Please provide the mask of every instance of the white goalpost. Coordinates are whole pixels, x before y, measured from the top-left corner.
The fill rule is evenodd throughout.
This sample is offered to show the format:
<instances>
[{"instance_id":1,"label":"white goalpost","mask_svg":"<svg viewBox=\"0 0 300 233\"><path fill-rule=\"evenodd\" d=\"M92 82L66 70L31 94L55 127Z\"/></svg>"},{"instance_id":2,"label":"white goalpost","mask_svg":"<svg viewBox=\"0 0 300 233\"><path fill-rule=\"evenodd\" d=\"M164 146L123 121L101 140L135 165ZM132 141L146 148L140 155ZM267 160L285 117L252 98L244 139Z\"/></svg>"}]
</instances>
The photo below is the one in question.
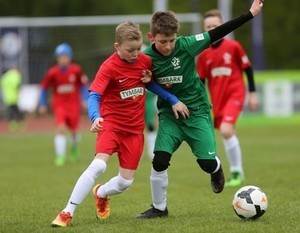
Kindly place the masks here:
<instances>
[{"instance_id":1,"label":"white goalpost","mask_svg":"<svg viewBox=\"0 0 300 233\"><path fill-rule=\"evenodd\" d=\"M96 16L64 17L37 17L33 18L21 17L0 17L0 47L1 57L0 70L2 71L7 67L15 63L21 68L23 75L23 84L38 83L41 79L43 74L50 64L53 63L53 50L58 43L67 42L71 44L74 50L74 59L83 65L89 76L93 75L99 65L104 58L113 51L114 30L116 25L127 20L139 23L144 36L148 32L151 15L118 15ZM195 34L201 31L201 15L197 13L179 13L177 16L181 23L181 34ZM143 42L148 43L145 37Z\"/></svg>"},{"instance_id":2,"label":"white goalpost","mask_svg":"<svg viewBox=\"0 0 300 233\"><path fill-rule=\"evenodd\" d=\"M114 38L115 26L122 22L129 20L139 24L144 36L144 43L149 43L146 34L149 30L149 24L152 15L117 15L95 16L65 17L37 17L33 18L21 17L0 17L0 73L4 72L8 67L16 66L20 68L22 75L22 88L21 93L23 101L19 104L21 109L28 112L34 111L37 104L37 97L39 94L38 86L46 71L55 61L54 54L54 50L57 44L64 42L70 43L74 51L74 61L80 63L89 79L92 80L99 66L114 50L113 46ZM199 33L201 30L201 15L197 13L179 13L177 16L181 23L181 35L187 35ZM0 97L0 116L2 106Z\"/></svg>"}]
</instances>

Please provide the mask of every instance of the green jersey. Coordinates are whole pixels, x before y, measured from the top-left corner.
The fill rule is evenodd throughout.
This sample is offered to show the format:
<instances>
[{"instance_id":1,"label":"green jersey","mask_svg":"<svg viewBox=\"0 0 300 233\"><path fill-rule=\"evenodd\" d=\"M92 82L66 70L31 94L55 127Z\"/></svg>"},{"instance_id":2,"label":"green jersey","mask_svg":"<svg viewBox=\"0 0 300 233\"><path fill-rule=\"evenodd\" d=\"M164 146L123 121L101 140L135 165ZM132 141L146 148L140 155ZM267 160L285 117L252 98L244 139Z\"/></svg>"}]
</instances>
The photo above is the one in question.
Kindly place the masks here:
<instances>
[{"instance_id":1,"label":"green jersey","mask_svg":"<svg viewBox=\"0 0 300 233\"><path fill-rule=\"evenodd\" d=\"M164 56L154 51L152 46L149 47L143 52L151 57L153 64L152 74L156 81L165 89L178 97L180 101L187 105L189 109L201 109L201 112L206 112L210 110L211 106L209 103L206 89L199 77L196 70L195 59L196 56L210 45L210 38L209 33L205 32L200 34L184 37L176 37L175 48L169 56ZM172 112L172 109L169 103L158 97L158 101L157 106L160 112Z\"/></svg>"}]
</instances>

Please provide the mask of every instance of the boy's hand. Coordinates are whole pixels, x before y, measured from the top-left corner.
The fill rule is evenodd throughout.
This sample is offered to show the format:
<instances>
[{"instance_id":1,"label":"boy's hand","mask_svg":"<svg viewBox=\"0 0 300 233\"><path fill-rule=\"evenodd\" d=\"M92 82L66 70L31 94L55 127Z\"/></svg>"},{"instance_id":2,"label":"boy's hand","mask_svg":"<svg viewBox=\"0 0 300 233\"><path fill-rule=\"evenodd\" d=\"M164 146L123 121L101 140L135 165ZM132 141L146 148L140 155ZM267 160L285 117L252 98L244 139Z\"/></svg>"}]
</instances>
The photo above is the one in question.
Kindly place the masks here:
<instances>
[{"instance_id":1,"label":"boy's hand","mask_svg":"<svg viewBox=\"0 0 300 233\"><path fill-rule=\"evenodd\" d=\"M179 118L179 114L177 113L180 113L184 119L189 118L189 111L186 105L180 101L179 102L173 105L172 106L173 112L177 120Z\"/></svg>"},{"instance_id":2,"label":"boy's hand","mask_svg":"<svg viewBox=\"0 0 300 233\"><path fill-rule=\"evenodd\" d=\"M253 17L254 17L259 14L263 6L263 4L264 0L254 0L251 6L250 11L252 13Z\"/></svg>"},{"instance_id":3,"label":"boy's hand","mask_svg":"<svg viewBox=\"0 0 300 233\"><path fill-rule=\"evenodd\" d=\"M143 78L142 76L141 81L144 83L149 83L151 81L152 77L152 72L149 70L143 70L142 74Z\"/></svg>"},{"instance_id":4,"label":"boy's hand","mask_svg":"<svg viewBox=\"0 0 300 233\"><path fill-rule=\"evenodd\" d=\"M88 107L88 105L87 101L81 101L81 105L83 110L86 111L87 111Z\"/></svg>"},{"instance_id":5,"label":"boy's hand","mask_svg":"<svg viewBox=\"0 0 300 233\"><path fill-rule=\"evenodd\" d=\"M101 124L104 120L101 116L100 118L96 118L92 124L90 130L92 133L95 133L102 130L102 128L103 128Z\"/></svg>"},{"instance_id":6,"label":"boy's hand","mask_svg":"<svg viewBox=\"0 0 300 233\"><path fill-rule=\"evenodd\" d=\"M47 113L47 107L45 106L40 106L38 109L38 113L42 115L43 114Z\"/></svg>"},{"instance_id":7,"label":"boy's hand","mask_svg":"<svg viewBox=\"0 0 300 233\"><path fill-rule=\"evenodd\" d=\"M249 108L251 111L255 111L258 107L259 103L258 102L257 96L255 92L251 92L249 95L249 100L248 102Z\"/></svg>"}]
</instances>

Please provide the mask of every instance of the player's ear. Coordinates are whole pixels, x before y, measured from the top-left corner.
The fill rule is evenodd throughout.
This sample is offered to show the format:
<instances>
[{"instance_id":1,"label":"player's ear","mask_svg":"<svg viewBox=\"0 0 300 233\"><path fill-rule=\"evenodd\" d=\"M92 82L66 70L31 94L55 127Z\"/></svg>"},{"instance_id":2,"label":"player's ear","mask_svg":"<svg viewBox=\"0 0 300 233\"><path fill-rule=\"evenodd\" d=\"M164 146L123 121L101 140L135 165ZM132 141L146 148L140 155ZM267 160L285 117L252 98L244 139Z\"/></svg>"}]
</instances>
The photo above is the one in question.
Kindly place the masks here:
<instances>
[{"instance_id":1,"label":"player's ear","mask_svg":"<svg viewBox=\"0 0 300 233\"><path fill-rule=\"evenodd\" d=\"M119 43L115 42L114 45L115 48L118 52L119 50Z\"/></svg>"},{"instance_id":2,"label":"player's ear","mask_svg":"<svg viewBox=\"0 0 300 233\"><path fill-rule=\"evenodd\" d=\"M154 37L152 33L148 32L147 35L148 39L152 42L154 42Z\"/></svg>"}]
</instances>

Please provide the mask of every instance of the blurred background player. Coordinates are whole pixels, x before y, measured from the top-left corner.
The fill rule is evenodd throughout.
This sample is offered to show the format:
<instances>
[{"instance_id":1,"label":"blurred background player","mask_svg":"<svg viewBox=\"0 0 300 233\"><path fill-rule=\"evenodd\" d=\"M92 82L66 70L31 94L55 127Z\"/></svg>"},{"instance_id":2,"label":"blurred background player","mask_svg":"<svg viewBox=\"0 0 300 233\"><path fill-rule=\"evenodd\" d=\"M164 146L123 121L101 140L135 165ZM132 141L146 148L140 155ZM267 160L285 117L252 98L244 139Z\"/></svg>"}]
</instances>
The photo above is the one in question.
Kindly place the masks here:
<instances>
[{"instance_id":1,"label":"blurred background player","mask_svg":"<svg viewBox=\"0 0 300 233\"><path fill-rule=\"evenodd\" d=\"M229 162L231 177L225 184L225 187L235 187L245 183L245 176L242 161L242 156L240 144L235 131L235 125L238 118L243 109L246 93L246 87L243 78L244 71L248 79L249 101L248 105L251 110L256 110L258 103L256 93L252 66L245 52L240 43L234 40L226 38L222 38L214 43L207 49L200 54L197 61L197 70L204 83L206 78L208 82L208 87L213 107L214 123L214 127L219 130L223 139L226 154ZM203 17L203 25L205 32L215 28L223 23L222 16L219 10L214 9L205 13Z\"/></svg>"},{"instance_id":2,"label":"blurred background player","mask_svg":"<svg viewBox=\"0 0 300 233\"><path fill-rule=\"evenodd\" d=\"M147 91L146 92L146 108L145 113L146 133L146 140L147 146L146 144L147 152L147 156L152 160L154 156L153 150L154 150L155 141L157 132L157 125L156 118L157 114L156 101L157 100L156 96L153 92Z\"/></svg>"},{"instance_id":3,"label":"blurred background player","mask_svg":"<svg viewBox=\"0 0 300 233\"><path fill-rule=\"evenodd\" d=\"M78 129L81 112L82 107L86 109L88 96L87 79L82 70L81 66L72 62L73 51L70 45L66 43L63 43L56 46L55 53L57 64L53 66L48 70L41 83L41 94L39 106L39 113L43 114L47 112L47 89L51 87L52 89L52 106L55 118L56 126L56 134L54 138L55 154L56 154L55 163L57 166L61 166L65 164L66 158L67 137L66 134L68 129L71 133L71 161L75 163L78 161L78 144L79 138Z\"/></svg>"},{"instance_id":4,"label":"blurred background player","mask_svg":"<svg viewBox=\"0 0 300 233\"><path fill-rule=\"evenodd\" d=\"M153 150L154 150L155 141L157 132L157 111L156 103L157 99L156 95L153 92L146 90L145 112L145 117L146 131L145 135L146 143L146 153L150 160L152 160L154 156ZM143 51L147 48L147 44L143 44L141 50Z\"/></svg>"},{"instance_id":5,"label":"blurred background player","mask_svg":"<svg viewBox=\"0 0 300 233\"><path fill-rule=\"evenodd\" d=\"M23 114L20 110L18 106L20 91L22 80L21 74L19 70L16 68L11 68L7 70L6 70L2 76L1 75L0 83L2 95L3 102L7 109L7 116L9 129L13 132L17 131L22 125L23 118Z\"/></svg>"}]
</instances>

